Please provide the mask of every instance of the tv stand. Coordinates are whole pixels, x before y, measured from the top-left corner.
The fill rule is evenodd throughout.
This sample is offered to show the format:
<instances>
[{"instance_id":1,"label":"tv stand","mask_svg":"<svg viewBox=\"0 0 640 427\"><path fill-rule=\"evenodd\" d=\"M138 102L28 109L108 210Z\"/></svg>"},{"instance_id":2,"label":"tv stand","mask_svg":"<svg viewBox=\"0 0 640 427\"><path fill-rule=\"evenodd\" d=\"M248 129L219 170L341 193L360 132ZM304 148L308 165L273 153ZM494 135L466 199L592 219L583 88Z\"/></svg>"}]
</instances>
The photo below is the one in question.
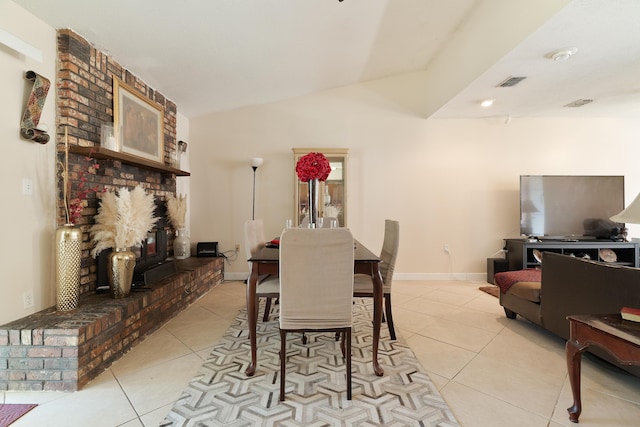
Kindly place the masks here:
<instances>
[{"instance_id":1,"label":"tv stand","mask_svg":"<svg viewBox=\"0 0 640 427\"><path fill-rule=\"evenodd\" d=\"M516 270L540 267L539 252L544 256L544 252L552 252L588 258L594 261L607 262L602 255L610 250L615 253L616 261L611 264L639 267L640 244L633 242L618 242L607 239L590 239L582 240L576 239L542 240L535 242L525 238L513 239L505 239L506 258L509 270Z\"/></svg>"}]
</instances>

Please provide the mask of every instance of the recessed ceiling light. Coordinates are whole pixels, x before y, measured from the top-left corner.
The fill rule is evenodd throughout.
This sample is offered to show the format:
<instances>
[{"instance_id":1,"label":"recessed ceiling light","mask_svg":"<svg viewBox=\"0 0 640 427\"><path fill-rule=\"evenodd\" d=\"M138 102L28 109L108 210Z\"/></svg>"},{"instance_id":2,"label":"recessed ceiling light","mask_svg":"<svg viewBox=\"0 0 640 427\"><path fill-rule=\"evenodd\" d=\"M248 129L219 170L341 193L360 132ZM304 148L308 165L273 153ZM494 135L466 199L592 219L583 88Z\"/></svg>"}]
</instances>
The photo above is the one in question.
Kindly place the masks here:
<instances>
[{"instance_id":1,"label":"recessed ceiling light","mask_svg":"<svg viewBox=\"0 0 640 427\"><path fill-rule=\"evenodd\" d=\"M544 56L555 61L564 61L568 59L576 53L578 49L575 47L567 47L550 52Z\"/></svg>"},{"instance_id":2,"label":"recessed ceiling light","mask_svg":"<svg viewBox=\"0 0 640 427\"><path fill-rule=\"evenodd\" d=\"M485 108L491 107L495 99L486 99L488 100L483 100L480 105Z\"/></svg>"}]
</instances>

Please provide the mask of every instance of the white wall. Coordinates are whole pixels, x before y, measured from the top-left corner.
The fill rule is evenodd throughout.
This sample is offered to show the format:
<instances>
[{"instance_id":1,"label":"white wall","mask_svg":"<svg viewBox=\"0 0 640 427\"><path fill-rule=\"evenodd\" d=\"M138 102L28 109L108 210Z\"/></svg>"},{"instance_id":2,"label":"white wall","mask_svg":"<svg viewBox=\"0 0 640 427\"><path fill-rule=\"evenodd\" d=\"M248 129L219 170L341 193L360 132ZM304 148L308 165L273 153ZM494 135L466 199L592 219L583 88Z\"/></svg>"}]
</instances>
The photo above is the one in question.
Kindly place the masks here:
<instances>
[{"instance_id":1,"label":"white wall","mask_svg":"<svg viewBox=\"0 0 640 427\"><path fill-rule=\"evenodd\" d=\"M191 221L192 241L219 241L222 250L231 250L235 243L242 243L242 223L251 216L252 171L249 164L250 157L261 156L266 160L257 172L256 217L264 219L267 236L278 236L286 218L292 217L294 176L292 147L349 147L348 224L357 239L376 251L381 247L384 218L399 219L401 227L400 251L396 267L396 277L408 279L461 278L484 279L487 259L502 247L502 238L518 236L519 230L519 174L622 174L626 176L627 202L631 202L640 189L640 178L636 162L639 152L640 124L632 120L596 119L514 119L507 125L502 118L479 120L428 120L416 114L421 104L404 80L416 78L413 74L324 92L287 101L215 114L191 120ZM244 277L248 268L241 249L240 258L225 265L227 277ZM445 243L450 246L450 256L442 251Z\"/></svg>"},{"instance_id":2,"label":"white wall","mask_svg":"<svg viewBox=\"0 0 640 427\"><path fill-rule=\"evenodd\" d=\"M0 28L19 38L43 52L43 62L41 63L0 44L0 90L2 102L0 102L0 141L2 148L0 159L0 181L2 185L2 208L0 212L0 223L2 227L2 243L0 249L0 324L19 318L55 304L55 283L53 277L53 241L55 233L55 135L46 146L22 139L19 134L21 120L33 83L24 78L24 73L30 69L49 79L52 85L47 96L40 122L49 124L49 135L55 132L55 81L56 31L10 1L0 1ZM33 181L33 196L22 195L22 182L25 177ZM34 292L34 308L23 309L23 296L24 292Z\"/></svg>"}]
</instances>

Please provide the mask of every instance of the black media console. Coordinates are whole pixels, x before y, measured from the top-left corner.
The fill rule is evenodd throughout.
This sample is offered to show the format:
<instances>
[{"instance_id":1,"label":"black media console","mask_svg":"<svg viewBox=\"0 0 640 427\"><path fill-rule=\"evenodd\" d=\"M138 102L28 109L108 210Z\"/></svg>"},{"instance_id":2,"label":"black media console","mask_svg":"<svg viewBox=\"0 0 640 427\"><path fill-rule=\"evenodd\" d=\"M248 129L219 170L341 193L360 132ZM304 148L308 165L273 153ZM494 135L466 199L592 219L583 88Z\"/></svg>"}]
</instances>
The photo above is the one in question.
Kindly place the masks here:
<instances>
[{"instance_id":1,"label":"black media console","mask_svg":"<svg viewBox=\"0 0 640 427\"><path fill-rule=\"evenodd\" d=\"M640 244L635 242L619 242L601 239L591 239L574 241L567 239L549 240L543 239L536 241L523 238L521 239L505 239L506 259L508 266L508 270L516 270L539 267L544 256L544 252L552 252L586 258L596 261L635 267L639 267L639 250Z\"/></svg>"}]
</instances>

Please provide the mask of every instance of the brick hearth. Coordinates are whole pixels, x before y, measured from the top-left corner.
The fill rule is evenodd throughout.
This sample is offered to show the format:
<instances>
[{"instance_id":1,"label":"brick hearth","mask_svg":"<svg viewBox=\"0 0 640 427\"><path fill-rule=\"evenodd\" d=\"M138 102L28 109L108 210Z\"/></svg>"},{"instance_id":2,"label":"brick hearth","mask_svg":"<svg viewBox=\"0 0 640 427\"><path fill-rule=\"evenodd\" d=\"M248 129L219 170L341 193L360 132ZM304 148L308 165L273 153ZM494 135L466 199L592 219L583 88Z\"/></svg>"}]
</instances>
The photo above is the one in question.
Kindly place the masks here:
<instances>
[{"instance_id":1,"label":"brick hearth","mask_svg":"<svg viewBox=\"0 0 640 427\"><path fill-rule=\"evenodd\" d=\"M223 258L190 258L185 260L176 261L179 272L147 287L151 289L134 291L128 298L114 300L108 292L81 296L79 309L67 312L59 312L52 307L0 327L0 390L20 390L47 391L51 390L74 391L80 389L147 336L223 280Z\"/></svg>"}]
</instances>

